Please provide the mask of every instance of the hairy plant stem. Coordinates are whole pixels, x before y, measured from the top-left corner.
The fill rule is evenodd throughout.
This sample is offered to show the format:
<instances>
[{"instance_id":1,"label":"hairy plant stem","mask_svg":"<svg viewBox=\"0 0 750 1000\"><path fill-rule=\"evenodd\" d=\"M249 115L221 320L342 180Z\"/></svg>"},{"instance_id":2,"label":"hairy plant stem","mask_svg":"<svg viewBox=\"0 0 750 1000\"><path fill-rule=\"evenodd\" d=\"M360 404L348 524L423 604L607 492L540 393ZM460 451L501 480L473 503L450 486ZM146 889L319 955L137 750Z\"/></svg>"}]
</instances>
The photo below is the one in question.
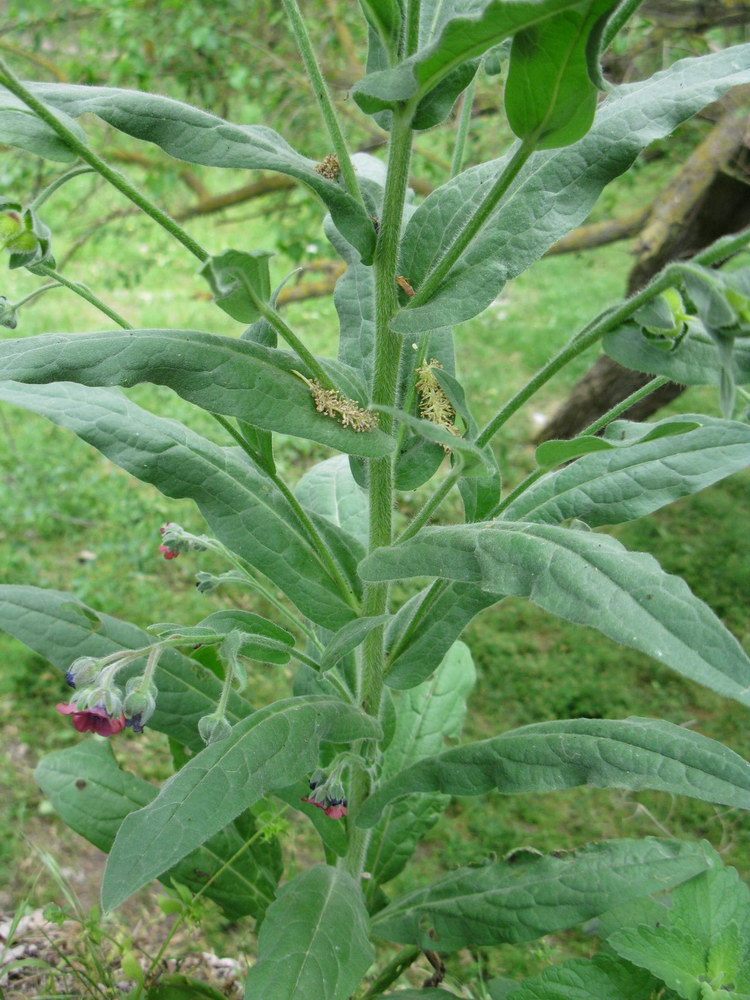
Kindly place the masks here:
<instances>
[{"instance_id":1,"label":"hairy plant stem","mask_svg":"<svg viewBox=\"0 0 750 1000\"><path fill-rule=\"evenodd\" d=\"M406 19L406 25L404 41L405 51L406 56L413 55L417 50L419 46L419 34L421 7L421 0L408 0L408 5Z\"/></svg>"},{"instance_id":2,"label":"hairy plant stem","mask_svg":"<svg viewBox=\"0 0 750 1000\"><path fill-rule=\"evenodd\" d=\"M35 265L34 273L53 279L57 284L74 292L124 329L133 329L132 325L115 311L108 306L84 285L70 281L52 268L45 265ZM41 293L44 289L38 289L35 294Z\"/></svg>"},{"instance_id":3,"label":"hairy plant stem","mask_svg":"<svg viewBox=\"0 0 750 1000\"><path fill-rule=\"evenodd\" d=\"M574 436L571 440L596 433L642 399L669 382L668 377L658 376L617 404ZM534 483L552 470L548 468L538 468L531 473L499 502L488 515L488 520L494 519L530 487Z\"/></svg>"},{"instance_id":4,"label":"hairy plant stem","mask_svg":"<svg viewBox=\"0 0 750 1000\"><path fill-rule=\"evenodd\" d=\"M286 323L274 308L261 300L246 281L245 286L248 290L250 296L259 312L308 367L312 375L324 389L340 391L321 364Z\"/></svg>"},{"instance_id":5,"label":"hairy plant stem","mask_svg":"<svg viewBox=\"0 0 750 1000\"><path fill-rule=\"evenodd\" d=\"M37 297L42 295L49 291L57 288L64 287L57 281L42 286L34 290L15 302L8 305L8 309L15 311L24 305L30 302Z\"/></svg>"},{"instance_id":6,"label":"hairy plant stem","mask_svg":"<svg viewBox=\"0 0 750 1000\"><path fill-rule=\"evenodd\" d=\"M669 264L642 289L616 307L607 309L577 334L492 418L480 433L475 442L478 447L484 447L515 412L564 366L599 340L609 331L617 328L642 306L669 288L675 286L684 272L692 268L677 264ZM723 238L695 257L693 262L708 266L719 261L743 248L750 238L750 230L745 230L736 237Z\"/></svg>"},{"instance_id":7,"label":"hairy plant stem","mask_svg":"<svg viewBox=\"0 0 750 1000\"><path fill-rule=\"evenodd\" d=\"M364 201L344 137L326 84L319 67L297 0L282 0L295 40L309 78L311 86L323 118L340 167L342 177L347 190L364 208Z\"/></svg>"},{"instance_id":8,"label":"hairy plant stem","mask_svg":"<svg viewBox=\"0 0 750 1000\"><path fill-rule=\"evenodd\" d=\"M537 138L535 134L520 143L497 179L464 228L457 233L452 243L426 276L407 308L415 308L426 303L435 294L450 271L492 214L518 174L535 149Z\"/></svg>"},{"instance_id":9,"label":"hairy plant stem","mask_svg":"<svg viewBox=\"0 0 750 1000\"><path fill-rule=\"evenodd\" d=\"M394 113L390 139L388 169L380 227L374 262L376 310L376 335L372 398L374 404L390 406L395 405L402 339L390 329L390 322L398 307L396 276L403 210L407 190L412 138L410 125L412 108ZM369 551L390 544L392 539L393 477L393 456L368 460L369 514ZM367 634L362 647L361 678L362 706L368 713L378 716L381 706L384 671L384 637L382 627ZM350 830L349 848L342 865L357 879L362 874L370 833L352 826ZM387 611L388 584L365 584L362 616L379 616ZM349 812L354 816L369 787L369 777L361 771L355 771L350 785ZM382 429L389 434L392 427L392 416L382 413Z\"/></svg>"},{"instance_id":10,"label":"hairy plant stem","mask_svg":"<svg viewBox=\"0 0 750 1000\"><path fill-rule=\"evenodd\" d=\"M363 996L361 1000L371 1000L380 995L410 967L422 952L419 947L410 945L403 948L382 970Z\"/></svg>"},{"instance_id":11,"label":"hairy plant stem","mask_svg":"<svg viewBox=\"0 0 750 1000\"><path fill-rule=\"evenodd\" d=\"M108 165L102 158L97 155L66 126L57 117L50 108L35 97L12 72L5 62L0 57L0 83L21 100L64 141L67 146L106 180L167 231L201 261L205 261L210 254L196 241L173 219L147 198L120 173Z\"/></svg>"},{"instance_id":12,"label":"hairy plant stem","mask_svg":"<svg viewBox=\"0 0 750 1000\"><path fill-rule=\"evenodd\" d=\"M603 53L607 49L614 39L617 34L627 22L643 2L643 0L624 0L614 11L606 25L602 36L601 51Z\"/></svg>"},{"instance_id":13,"label":"hairy plant stem","mask_svg":"<svg viewBox=\"0 0 750 1000\"><path fill-rule=\"evenodd\" d=\"M91 165L75 166L58 177L48 185L30 202L28 207L35 210L39 209L48 199L57 190L70 180L80 175L95 172L95 169Z\"/></svg>"}]
</instances>

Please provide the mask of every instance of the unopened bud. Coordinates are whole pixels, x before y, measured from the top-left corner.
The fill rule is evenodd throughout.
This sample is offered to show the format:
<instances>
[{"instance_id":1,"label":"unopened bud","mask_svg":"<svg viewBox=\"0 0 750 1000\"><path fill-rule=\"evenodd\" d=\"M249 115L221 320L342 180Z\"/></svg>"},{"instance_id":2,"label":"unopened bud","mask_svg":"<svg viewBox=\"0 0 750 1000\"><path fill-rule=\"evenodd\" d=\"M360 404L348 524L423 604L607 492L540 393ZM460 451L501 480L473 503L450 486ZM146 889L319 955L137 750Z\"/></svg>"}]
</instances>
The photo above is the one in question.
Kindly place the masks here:
<instances>
[{"instance_id":1,"label":"unopened bud","mask_svg":"<svg viewBox=\"0 0 750 1000\"><path fill-rule=\"evenodd\" d=\"M231 733L231 725L223 714L215 713L205 716L200 719L198 723L198 728L199 734L203 740L208 745L217 742L228 737Z\"/></svg>"},{"instance_id":2,"label":"unopened bud","mask_svg":"<svg viewBox=\"0 0 750 1000\"><path fill-rule=\"evenodd\" d=\"M143 687L144 678L141 676L130 679L127 684L122 710L126 718L126 725L136 733L142 732L144 727L155 711L157 690L153 684Z\"/></svg>"},{"instance_id":3,"label":"unopened bud","mask_svg":"<svg viewBox=\"0 0 750 1000\"><path fill-rule=\"evenodd\" d=\"M75 659L68 669L65 675L65 679L69 686L76 688L83 686L93 681L100 669L100 661L92 657L85 656Z\"/></svg>"}]
</instances>

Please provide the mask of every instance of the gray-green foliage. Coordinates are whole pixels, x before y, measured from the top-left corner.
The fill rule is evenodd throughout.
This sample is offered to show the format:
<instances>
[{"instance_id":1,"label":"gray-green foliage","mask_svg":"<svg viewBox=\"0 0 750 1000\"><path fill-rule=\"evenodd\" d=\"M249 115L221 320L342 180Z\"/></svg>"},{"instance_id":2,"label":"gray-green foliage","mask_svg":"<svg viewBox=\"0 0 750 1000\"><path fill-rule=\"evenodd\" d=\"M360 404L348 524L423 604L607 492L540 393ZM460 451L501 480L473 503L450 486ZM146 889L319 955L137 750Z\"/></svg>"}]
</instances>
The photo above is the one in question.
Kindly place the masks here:
<instances>
[{"instance_id":1,"label":"gray-green foliage","mask_svg":"<svg viewBox=\"0 0 750 1000\"><path fill-rule=\"evenodd\" d=\"M553 791L578 785L657 790L739 809L750 809L750 766L731 749L672 722L644 719L552 719L471 742L460 741L476 670L459 635L476 614L508 596L525 598L567 621L588 625L746 707L750 704L750 660L735 637L681 579L596 529L642 517L750 464L750 432L734 411L749 371L750 274L717 267L746 247L743 233L659 274L634 300L603 311L482 429L476 424L454 355L452 324L479 315L503 287L586 217L603 188L646 148L733 86L750 83L750 45L676 63L646 81L615 88L598 104L599 56L614 0L361 1L368 41L367 72L351 91L356 105L390 132L388 159L350 155L325 89L315 88L335 156L317 164L269 128L236 124L168 97L114 88L19 82L0 60L1 141L55 161L82 159L196 256L218 307L240 324L235 337L182 329L133 329L90 290L52 271L49 232L23 193L0 205L0 245L11 251L10 263L77 292L121 327L83 335L55 331L0 343L0 399L49 418L167 497L192 499L207 524L205 536L164 525L164 555L224 560L225 573L199 573L199 590L217 590L224 605L196 621L156 621L148 632L88 607L71 595L13 584L0 587L0 626L79 681L71 697L76 728L150 725L169 736L176 771L158 790L130 772L109 747L85 742L42 760L36 778L62 819L110 855L102 887L105 907L117 906L155 877L213 898L228 916L263 919L246 998L348 1000L374 960L373 937L437 952L531 940L595 917L615 954L565 965L525 984L489 982L490 997L635 1000L661 981L686 1000L748 993L746 900L709 845L671 840L618 840L543 857L530 849L451 872L407 893L390 889L453 796ZM272 256L262 247L205 249L97 155L97 129L88 114L189 164L284 173L307 187L327 208L326 235L346 266L334 296L340 333L337 358L317 358L277 310ZM641 425L606 417L604 433L543 445L530 479L509 491L505 455L492 440L520 404L572 359L602 338L607 352L647 372L718 387L722 418L698 414ZM508 42L503 100L517 144L498 158L460 170L418 205L407 200L413 134L443 122L491 49ZM122 391L143 382L166 387L215 418L221 444L135 403ZM276 803L299 810L284 822L310 821L322 844L314 865L283 884ZM335 451L289 484L274 449L290 435ZM292 696L258 708L254 682L266 669L291 682ZM232 605L224 583L259 590L279 622ZM394 516L399 491L433 490L407 526ZM466 523L448 524L441 504L456 485ZM389 991L401 970L398 961L377 975L368 997ZM23 305L1 297L8 328L24 321ZM643 897L677 886L672 907ZM35 223L17 246L22 217ZM418 593L412 579L434 579ZM309 66L313 53L296 33Z\"/></svg>"}]
</instances>

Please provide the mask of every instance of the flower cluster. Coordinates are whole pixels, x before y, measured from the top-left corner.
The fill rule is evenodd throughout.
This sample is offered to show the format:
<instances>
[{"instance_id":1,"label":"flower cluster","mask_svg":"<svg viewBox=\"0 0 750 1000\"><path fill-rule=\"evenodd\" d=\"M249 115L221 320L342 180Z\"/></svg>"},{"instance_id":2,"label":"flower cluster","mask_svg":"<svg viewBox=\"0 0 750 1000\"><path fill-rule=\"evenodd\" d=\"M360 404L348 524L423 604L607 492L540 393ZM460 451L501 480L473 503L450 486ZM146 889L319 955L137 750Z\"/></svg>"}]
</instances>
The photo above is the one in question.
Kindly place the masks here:
<instances>
[{"instance_id":1,"label":"flower cluster","mask_svg":"<svg viewBox=\"0 0 750 1000\"><path fill-rule=\"evenodd\" d=\"M165 559L170 560L175 558L183 552L189 550L204 551L209 547L210 539L192 534L186 531L179 525L173 522L167 522L160 527L160 532L162 536L162 542L159 546L159 550Z\"/></svg>"},{"instance_id":2,"label":"flower cluster","mask_svg":"<svg viewBox=\"0 0 750 1000\"><path fill-rule=\"evenodd\" d=\"M432 369L444 367L435 358L417 369L417 376L416 387L418 398L419 410L421 417L457 436L461 435L455 424L455 411ZM447 452L451 450L448 445L444 444L440 446Z\"/></svg>"},{"instance_id":3,"label":"flower cluster","mask_svg":"<svg viewBox=\"0 0 750 1000\"><path fill-rule=\"evenodd\" d=\"M336 769L326 778L324 771L316 770L308 784L314 795L308 797L304 797L300 800L323 810L326 816L333 819L339 819L347 815L347 801L344 795L344 789Z\"/></svg>"},{"instance_id":4,"label":"flower cluster","mask_svg":"<svg viewBox=\"0 0 750 1000\"><path fill-rule=\"evenodd\" d=\"M99 659L87 656L77 658L66 671L65 680L77 692L68 702L57 703L56 710L61 714L70 716L74 728L79 732L92 732L102 736L113 736L129 726L135 734L143 732L144 726L155 711L157 690L151 678L161 649L153 646L149 651L149 664L144 675L129 678L124 691L115 682L117 672L133 660L142 656L146 650L121 651Z\"/></svg>"}]
</instances>

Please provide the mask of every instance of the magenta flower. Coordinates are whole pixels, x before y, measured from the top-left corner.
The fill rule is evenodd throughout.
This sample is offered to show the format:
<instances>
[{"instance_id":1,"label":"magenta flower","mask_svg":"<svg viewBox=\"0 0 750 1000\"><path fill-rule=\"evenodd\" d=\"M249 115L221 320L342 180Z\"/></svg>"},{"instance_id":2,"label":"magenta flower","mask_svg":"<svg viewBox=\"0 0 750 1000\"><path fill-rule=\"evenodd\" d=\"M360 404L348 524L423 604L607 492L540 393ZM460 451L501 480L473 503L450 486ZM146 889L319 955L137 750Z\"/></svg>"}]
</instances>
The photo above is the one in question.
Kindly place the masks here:
<instances>
[{"instance_id":1,"label":"magenta flower","mask_svg":"<svg viewBox=\"0 0 750 1000\"><path fill-rule=\"evenodd\" d=\"M346 800L326 799L323 801L319 801L313 798L307 797L300 800L324 810L326 816L333 819L338 819L348 815L346 805Z\"/></svg>"},{"instance_id":2,"label":"magenta flower","mask_svg":"<svg viewBox=\"0 0 750 1000\"><path fill-rule=\"evenodd\" d=\"M79 710L74 700L68 703L60 703L56 705L56 710L62 715L71 715L74 728L79 732L92 732L102 736L110 736L120 732L125 726L125 716L122 714L116 717L111 717L101 703L84 710Z\"/></svg>"}]
</instances>

